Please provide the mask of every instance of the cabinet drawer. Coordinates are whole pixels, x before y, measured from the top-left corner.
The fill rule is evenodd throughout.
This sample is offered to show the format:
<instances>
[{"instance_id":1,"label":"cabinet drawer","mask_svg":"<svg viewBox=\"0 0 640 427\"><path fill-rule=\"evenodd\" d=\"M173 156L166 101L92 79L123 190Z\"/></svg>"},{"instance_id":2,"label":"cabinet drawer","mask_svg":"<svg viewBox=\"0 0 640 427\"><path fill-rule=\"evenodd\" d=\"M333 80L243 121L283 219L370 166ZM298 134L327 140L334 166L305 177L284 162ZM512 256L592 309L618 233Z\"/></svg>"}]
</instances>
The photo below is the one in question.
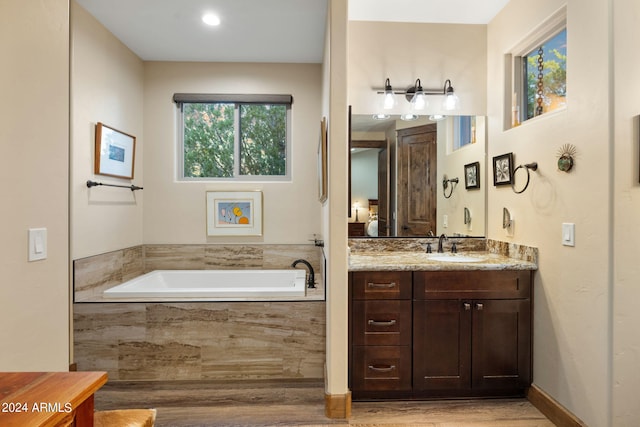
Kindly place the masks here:
<instances>
[{"instance_id":1,"label":"cabinet drawer","mask_svg":"<svg viewBox=\"0 0 640 427\"><path fill-rule=\"evenodd\" d=\"M412 306L410 300L359 300L353 302L353 344L358 345L376 345L380 346L399 345L410 345L412 334Z\"/></svg>"},{"instance_id":2,"label":"cabinet drawer","mask_svg":"<svg viewBox=\"0 0 640 427\"><path fill-rule=\"evenodd\" d=\"M426 271L414 273L414 285L413 290L415 299L446 299L485 298L505 299L516 298L530 298L530 293L532 272L528 270L523 271L515 270L502 270L498 271Z\"/></svg>"},{"instance_id":3,"label":"cabinet drawer","mask_svg":"<svg viewBox=\"0 0 640 427\"><path fill-rule=\"evenodd\" d=\"M411 299L412 279L412 272L406 272L374 271L376 272L354 272L352 278L352 283L353 299L357 300L370 299Z\"/></svg>"},{"instance_id":4,"label":"cabinet drawer","mask_svg":"<svg viewBox=\"0 0 640 427\"><path fill-rule=\"evenodd\" d=\"M410 346L354 346L353 351L353 355L352 386L353 390L369 391L386 390L411 390L411 351Z\"/></svg>"}]
</instances>

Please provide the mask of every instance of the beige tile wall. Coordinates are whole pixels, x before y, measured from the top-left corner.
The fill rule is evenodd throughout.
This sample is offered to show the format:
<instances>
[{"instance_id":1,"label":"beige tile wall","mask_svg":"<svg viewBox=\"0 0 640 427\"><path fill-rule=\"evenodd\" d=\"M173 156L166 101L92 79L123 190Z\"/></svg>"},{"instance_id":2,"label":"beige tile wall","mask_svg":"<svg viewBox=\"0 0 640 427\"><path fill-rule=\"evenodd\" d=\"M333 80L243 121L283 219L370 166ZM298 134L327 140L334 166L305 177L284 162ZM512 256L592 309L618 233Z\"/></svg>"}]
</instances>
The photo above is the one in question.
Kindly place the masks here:
<instances>
[{"instance_id":1,"label":"beige tile wall","mask_svg":"<svg viewBox=\"0 0 640 427\"><path fill-rule=\"evenodd\" d=\"M325 355L325 303L321 301L303 302L238 302L228 303L214 302L163 304L151 303L74 303L74 358L79 370L107 370L110 380L187 380L214 379L218 380L322 378Z\"/></svg>"}]
</instances>

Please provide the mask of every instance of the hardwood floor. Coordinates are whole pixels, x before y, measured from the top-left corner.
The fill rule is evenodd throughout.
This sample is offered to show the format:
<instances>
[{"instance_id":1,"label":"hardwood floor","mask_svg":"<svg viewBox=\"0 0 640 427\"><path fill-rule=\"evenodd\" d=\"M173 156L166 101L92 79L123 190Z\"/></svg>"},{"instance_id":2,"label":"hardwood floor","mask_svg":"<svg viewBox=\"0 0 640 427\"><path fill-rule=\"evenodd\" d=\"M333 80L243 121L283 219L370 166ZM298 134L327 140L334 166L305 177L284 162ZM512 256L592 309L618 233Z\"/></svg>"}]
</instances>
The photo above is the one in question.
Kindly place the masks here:
<instances>
[{"instance_id":1,"label":"hardwood floor","mask_svg":"<svg viewBox=\"0 0 640 427\"><path fill-rule=\"evenodd\" d=\"M95 394L96 410L135 408L157 408L156 426L178 427L195 426L376 426L390 427L403 426L436 427L553 427L552 423L525 399L461 400L406 402L353 402L352 417L348 420L331 420L324 416L324 388L321 382L310 380L287 382L257 381L245 382L195 381L140 382L109 382Z\"/></svg>"}]
</instances>

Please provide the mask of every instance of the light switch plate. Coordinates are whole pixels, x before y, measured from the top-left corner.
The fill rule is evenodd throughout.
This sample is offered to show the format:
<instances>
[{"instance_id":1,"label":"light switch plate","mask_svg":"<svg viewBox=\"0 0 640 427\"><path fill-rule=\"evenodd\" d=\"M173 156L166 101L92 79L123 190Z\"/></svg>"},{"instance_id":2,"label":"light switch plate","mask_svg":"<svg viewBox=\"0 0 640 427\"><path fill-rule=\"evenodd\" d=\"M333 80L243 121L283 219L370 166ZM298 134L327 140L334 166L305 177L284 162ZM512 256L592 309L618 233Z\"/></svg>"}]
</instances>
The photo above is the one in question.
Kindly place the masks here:
<instances>
[{"instance_id":1,"label":"light switch plate","mask_svg":"<svg viewBox=\"0 0 640 427\"><path fill-rule=\"evenodd\" d=\"M42 260L47 258L47 228L30 228L28 231L28 261L33 261Z\"/></svg>"},{"instance_id":2,"label":"light switch plate","mask_svg":"<svg viewBox=\"0 0 640 427\"><path fill-rule=\"evenodd\" d=\"M571 247L575 246L575 223L562 223L562 244L565 246L571 246Z\"/></svg>"}]
</instances>

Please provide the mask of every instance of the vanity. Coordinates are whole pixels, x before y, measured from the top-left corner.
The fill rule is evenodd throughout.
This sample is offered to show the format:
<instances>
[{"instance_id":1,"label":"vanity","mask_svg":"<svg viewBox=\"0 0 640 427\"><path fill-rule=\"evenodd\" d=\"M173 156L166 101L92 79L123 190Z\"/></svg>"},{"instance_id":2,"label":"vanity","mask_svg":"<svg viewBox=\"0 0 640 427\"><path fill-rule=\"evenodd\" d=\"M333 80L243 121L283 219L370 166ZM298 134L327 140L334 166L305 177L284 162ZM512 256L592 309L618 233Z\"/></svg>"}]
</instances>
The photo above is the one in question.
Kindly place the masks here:
<instances>
[{"instance_id":1,"label":"vanity","mask_svg":"<svg viewBox=\"0 0 640 427\"><path fill-rule=\"evenodd\" d=\"M353 399L403 399L522 396L532 382L532 296L534 271L538 268L534 262L485 251L460 254L428 254L423 251L356 251L350 255L349 285L349 381Z\"/></svg>"}]
</instances>

